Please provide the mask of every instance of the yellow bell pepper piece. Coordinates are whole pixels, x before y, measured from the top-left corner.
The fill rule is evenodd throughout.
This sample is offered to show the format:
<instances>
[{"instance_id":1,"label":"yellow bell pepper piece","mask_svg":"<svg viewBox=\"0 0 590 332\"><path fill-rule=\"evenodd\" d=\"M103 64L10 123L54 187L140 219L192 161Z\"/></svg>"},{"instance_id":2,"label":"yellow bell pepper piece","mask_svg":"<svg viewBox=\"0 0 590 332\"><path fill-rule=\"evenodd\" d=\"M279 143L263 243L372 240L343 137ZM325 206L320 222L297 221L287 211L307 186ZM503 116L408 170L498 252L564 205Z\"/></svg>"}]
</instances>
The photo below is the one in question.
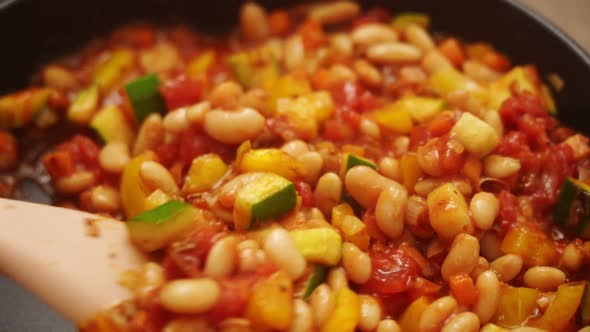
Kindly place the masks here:
<instances>
[{"instance_id":1,"label":"yellow bell pepper piece","mask_svg":"<svg viewBox=\"0 0 590 332\"><path fill-rule=\"evenodd\" d=\"M186 72L189 78L196 79L200 78L207 73L208 70L213 63L215 59L216 54L214 50L208 50L195 58L189 63L187 67Z\"/></svg>"},{"instance_id":2,"label":"yellow bell pepper piece","mask_svg":"<svg viewBox=\"0 0 590 332\"><path fill-rule=\"evenodd\" d=\"M398 102L401 108L407 109L411 117L415 122L421 123L427 121L431 119L437 114L445 108L446 104L444 100L437 98L424 97L416 96L409 96L405 97Z\"/></svg>"},{"instance_id":3,"label":"yellow bell pepper piece","mask_svg":"<svg viewBox=\"0 0 590 332\"><path fill-rule=\"evenodd\" d=\"M319 125L330 117L334 109L334 104L331 96L328 92L322 91L311 93L295 98L282 98L277 101L277 114L286 118L291 125L296 128L303 138L312 139L318 135L318 131Z\"/></svg>"},{"instance_id":4,"label":"yellow bell pepper piece","mask_svg":"<svg viewBox=\"0 0 590 332\"><path fill-rule=\"evenodd\" d=\"M98 84L102 92L111 90L132 68L134 64L134 54L131 50L124 49L113 51L109 58L95 69L92 78L94 83Z\"/></svg>"},{"instance_id":5,"label":"yellow bell pepper piece","mask_svg":"<svg viewBox=\"0 0 590 332\"><path fill-rule=\"evenodd\" d=\"M422 296L412 302L406 309L401 316L399 322L402 331L407 332L419 332L419 328L418 326L420 318L425 309L429 306L430 302L427 298Z\"/></svg>"},{"instance_id":6,"label":"yellow bell pepper piece","mask_svg":"<svg viewBox=\"0 0 590 332\"><path fill-rule=\"evenodd\" d=\"M341 228L343 221L343 219L347 216L354 216L354 212L352 208L349 204L345 203L342 203L332 209L332 217L331 222L333 226L339 229Z\"/></svg>"},{"instance_id":7,"label":"yellow bell pepper piece","mask_svg":"<svg viewBox=\"0 0 590 332\"><path fill-rule=\"evenodd\" d=\"M148 195L139 175L141 164L145 161L153 160L155 156L152 152L146 152L132 159L125 167L122 174L120 188L122 205L127 219L129 219L144 211L145 205L145 200Z\"/></svg>"},{"instance_id":8,"label":"yellow bell pepper piece","mask_svg":"<svg viewBox=\"0 0 590 332\"><path fill-rule=\"evenodd\" d=\"M512 96L511 90L512 84L517 84L518 88L521 92L527 91L535 95L539 95L540 92L534 83L524 67L516 67L510 71L497 81L492 83L489 88L490 97L488 106L493 109L498 110L506 99Z\"/></svg>"},{"instance_id":9,"label":"yellow bell pepper piece","mask_svg":"<svg viewBox=\"0 0 590 332\"><path fill-rule=\"evenodd\" d=\"M475 155L482 157L491 152L500 142L500 137L494 128L489 124L470 113L463 113L452 129L452 134L464 145L465 149Z\"/></svg>"},{"instance_id":10,"label":"yellow bell pepper piece","mask_svg":"<svg viewBox=\"0 0 590 332\"><path fill-rule=\"evenodd\" d=\"M530 225L523 223L517 223L507 232L501 244L500 248L502 252L520 255L523 259L526 266L550 266L557 260L558 256L555 246L552 240L543 232Z\"/></svg>"},{"instance_id":11,"label":"yellow bell pepper piece","mask_svg":"<svg viewBox=\"0 0 590 332\"><path fill-rule=\"evenodd\" d=\"M195 158L192 162L186 177L182 190L183 195L193 194L210 190L223 176L227 172L228 167L218 155L214 154L206 154Z\"/></svg>"},{"instance_id":12,"label":"yellow bell pepper piece","mask_svg":"<svg viewBox=\"0 0 590 332\"><path fill-rule=\"evenodd\" d=\"M547 85L543 84L541 88L541 95L546 108L548 112L552 115L556 115L557 113L557 108L553 95L551 91Z\"/></svg>"},{"instance_id":13,"label":"yellow bell pepper piece","mask_svg":"<svg viewBox=\"0 0 590 332\"><path fill-rule=\"evenodd\" d=\"M336 297L336 303L334 309L326 321L321 329L322 332L354 332L356 327L360 320L360 301L357 294L346 287L343 287L338 293Z\"/></svg>"},{"instance_id":14,"label":"yellow bell pepper piece","mask_svg":"<svg viewBox=\"0 0 590 332\"><path fill-rule=\"evenodd\" d=\"M406 134L410 132L413 127L413 123L409 111L405 108L398 102L384 106L386 107L370 113L370 117L382 126L398 133Z\"/></svg>"},{"instance_id":15,"label":"yellow bell pepper piece","mask_svg":"<svg viewBox=\"0 0 590 332\"><path fill-rule=\"evenodd\" d=\"M399 14L392 19L392 26L400 30L404 29L410 25L415 24L423 27L424 28L428 29L430 22L430 18L427 14L416 12L405 12Z\"/></svg>"},{"instance_id":16,"label":"yellow bell pepper piece","mask_svg":"<svg viewBox=\"0 0 590 332\"><path fill-rule=\"evenodd\" d=\"M145 198L144 203L144 209L142 210L146 211L151 210L167 202L173 198L161 190L159 189L155 189L149 196Z\"/></svg>"},{"instance_id":17,"label":"yellow bell pepper piece","mask_svg":"<svg viewBox=\"0 0 590 332\"><path fill-rule=\"evenodd\" d=\"M244 153L238 166L239 171L243 173L254 172L267 172L274 173L291 180L304 176L306 172L305 166L293 157L278 149L253 149Z\"/></svg>"},{"instance_id":18,"label":"yellow bell pepper piece","mask_svg":"<svg viewBox=\"0 0 590 332\"><path fill-rule=\"evenodd\" d=\"M278 99L295 97L307 94L312 92L311 86L308 80L296 78L290 75L286 75L275 80L264 82L262 87L270 94L269 103L270 110L276 110Z\"/></svg>"},{"instance_id":19,"label":"yellow bell pepper piece","mask_svg":"<svg viewBox=\"0 0 590 332\"><path fill-rule=\"evenodd\" d=\"M428 84L433 90L442 96L445 96L451 93L462 90L466 91L481 102L487 102L488 98L488 92L477 83L474 81L468 78L454 68L450 67L439 70L430 76Z\"/></svg>"},{"instance_id":20,"label":"yellow bell pepper piece","mask_svg":"<svg viewBox=\"0 0 590 332\"><path fill-rule=\"evenodd\" d=\"M586 284L586 282L575 282L571 283L563 284L559 286L555 297L549 305L542 316L538 320L534 321L532 325L549 331L562 331L568 324L576 312L582 300L582 298Z\"/></svg>"},{"instance_id":21,"label":"yellow bell pepper piece","mask_svg":"<svg viewBox=\"0 0 590 332\"><path fill-rule=\"evenodd\" d=\"M344 240L352 243L364 251L368 250L370 243L370 237L367 230L367 226L360 219L353 215L351 216L346 216L342 219L342 223L339 228L343 235Z\"/></svg>"},{"instance_id":22,"label":"yellow bell pepper piece","mask_svg":"<svg viewBox=\"0 0 590 332\"><path fill-rule=\"evenodd\" d=\"M81 124L87 124L90 120L93 114L97 107L99 98L99 91L98 86L93 84L89 87L85 89L80 91L68 109L67 115L69 120L76 123Z\"/></svg>"},{"instance_id":23,"label":"yellow bell pepper piece","mask_svg":"<svg viewBox=\"0 0 590 332\"><path fill-rule=\"evenodd\" d=\"M509 327L514 327L519 326L526 321L536 308L537 304L536 301L541 291L531 288L506 286L501 289L499 305L494 320L494 322L502 326Z\"/></svg>"},{"instance_id":24,"label":"yellow bell pepper piece","mask_svg":"<svg viewBox=\"0 0 590 332\"><path fill-rule=\"evenodd\" d=\"M400 166L402 181L402 183L409 193L414 193L414 187L418 180L422 177L423 173L421 168L418 163L417 157L415 153L404 154L400 159Z\"/></svg>"},{"instance_id":25,"label":"yellow bell pepper piece","mask_svg":"<svg viewBox=\"0 0 590 332\"><path fill-rule=\"evenodd\" d=\"M282 270L273 274L269 278L258 283L254 287L246 308L245 316L250 322L255 331L283 330L289 327L293 317L293 285L287 274Z\"/></svg>"}]
</instances>

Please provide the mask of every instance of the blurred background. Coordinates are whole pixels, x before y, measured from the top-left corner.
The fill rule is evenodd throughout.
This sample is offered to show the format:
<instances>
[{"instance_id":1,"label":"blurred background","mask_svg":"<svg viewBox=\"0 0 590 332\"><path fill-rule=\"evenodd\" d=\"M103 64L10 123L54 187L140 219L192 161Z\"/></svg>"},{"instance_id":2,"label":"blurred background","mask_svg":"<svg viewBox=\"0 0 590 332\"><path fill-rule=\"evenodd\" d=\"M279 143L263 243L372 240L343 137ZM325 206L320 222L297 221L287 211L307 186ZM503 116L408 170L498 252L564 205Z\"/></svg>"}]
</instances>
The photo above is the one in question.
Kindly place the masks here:
<instances>
[{"instance_id":1,"label":"blurred background","mask_svg":"<svg viewBox=\"0 0 590 332\"><path fill-rule=\"evenodd\" d=\"M590 13L590 0L564 0L560 1L552 0L519 0L540 13L544 16L547 17L573 38L590 53L590 23L589 19Z\"/></svg>"}]
</instances>

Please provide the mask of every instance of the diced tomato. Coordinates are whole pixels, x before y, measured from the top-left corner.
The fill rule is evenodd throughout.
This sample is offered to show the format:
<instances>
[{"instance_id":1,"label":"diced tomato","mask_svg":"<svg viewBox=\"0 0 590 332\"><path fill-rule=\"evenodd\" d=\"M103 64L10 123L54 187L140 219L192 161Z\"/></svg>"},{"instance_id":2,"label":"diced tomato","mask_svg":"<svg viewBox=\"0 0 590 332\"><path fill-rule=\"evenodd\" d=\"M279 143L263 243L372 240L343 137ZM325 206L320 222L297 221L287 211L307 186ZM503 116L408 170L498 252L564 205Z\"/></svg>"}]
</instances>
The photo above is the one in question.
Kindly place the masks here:
<instances>
[{"instance_id":1,"label":"diced tomato","mask_svg":"<svg viewBox=\"0 0 590 332\"><path fill-rule=\"evenodd\" d=\"M382 102L369 91L366 90L360 83L353 81L348 81L334 85L330 91L337 107L342 109L349 110L361 113L370 111L382 106Z\"/></svg>"},{"instance_id":2,"label":"diced tomato","mask_svg":"<svg viewBox=\"0 0 590 332\"><path fill-rule=\"evenodd\" d=\"M492 69L497 71L502 72L506 71L511 68L511 63L509 59L505 56L495 51L487 51L482 57L480 61Z\"/></svg>"},{"instance_id":3,"label":"diced tomato","mask_svg":"<svg viewBox=\"0 0 590 332\"><path fill-rule=\"evenodd\" d=\"M464 273L458 273L451 276L449 280L449 286L453 295L457 300L458 304L468 305L466 306L472 305L477 301L478 293L473 281L470 276Z\"/></svg>"},{"instance_id":4,"label":"diced tomato","mask_svg":"<svg viewBox=\"0 0 590 332\"><path fill-rule=\"evenodd\" d=\"M372 265L372 270L371 275L368 281L365 285L366 288L374 292L385 295L389 295L404 292L408 289L414 277L418 276L419 267L403 250L395 249L391 244L387 247L382 249L377 246L373 246L370 253Z\"/></svg>"},{"instance_id":5,"label":"diced tomato","mask_svg":"<svg viewBox=\"0 0 590 332\"><path fill-rule=\"evenodd\" d=\"M314 74L311 76L310 80L312 85L314 89L320 90L324 90L331 89L334 83L334 81L330 72L330 71L324 68L319 68L321 69L316 70Z\"/></svg>"},{"instance_id":6,"label":"diced tomato","mask_svg":"<svg viewBox=\"0 0 590 332\"><path fill-rule=\"evenodd\" d=\"M223 226L211 224L212 225L199 225L182 239L170 245L167 251L167 255L186 276L193 277L197 277L201 275L201 270L207 255L219 233L223 230ZM177 271L172 268L168 268L167 271Z\"/></svg>"},{"instance_id":7,"label":"diced tomato","mask_svg":"<svg viewBox=\"0 0 590 332\"><path fill-rule=\"evenodd\" d=\"M66 151L57 151L46 154L43 159L43 163L45 167L49 173L54 179L71 175L75 169L73 160L70 154Z\"/></svg>"},{"instance_id":8,"label":"diced tomato","mask_svg":"<svg viewBox=\"0 0 590 332\"><path fill-rule=\"evenodd\" d=\"M465 54L459 41L455 38L448 38L441 43L438 47L439 51L446 57L449 59L454 66L460 68L465 60Z\"/></svg>"},{"instance_id":9,"label":"diced tomato","mask_svg":"<svg viewBox=\"0 0 590 332\"><path fill-rule=\"evenodd\" d=\"M131 325L131 331L154 332L161 331L166 323L172 318L173 314L165 310L161 305L157 296L153 296L149 298L148 303L144 305L141 311L134 316ZM104 331L103 329L98 331Z\"/></svg>"},{"instance_id":10,"label":"diced tomato","mask_svg":"<svg viewBox=\"0 0 590 332\"><path fill-rule=\"evenodd\" d=\"M292 26L292 22L290 17L287 11L283 10L273 10L268 17L269 28L271 34L276 36L278 35L282 35L286 33L290 30Z\"/></svg>"},{"instance_id":11,"label":"diced tomato","mask_svg":"<svg viewBox=\"0 0 590 332\"><path fill-rule=\"evenodd\" d=\"M519 206L517 197L509 191L504 190L500 192L499 197L499 210L500 224L505 230L509 228L511 224L517 221L517 218L519 214Z\"/></svg>"},{"instance_id":12,"label":"diced tomato","mask_svg":"<svg viewBox=\"0 0 590 332\"><path fill-rule=\"evenodd\" d=\"M347 111L345 111L341 113L342 120L343 119L351 128L355 129L359 127L360 126L361 118L359 114L355 112Z\"/></svg>"},{"instance_id":13,"label":"diced tomato","mask_svg":"<svg viewBox=\"0 0 590 332\"><path fill-rule=\"evenodd\" d=\"M439 136L443 135L447 133L451 130L454 125L456 121L455 116L452 112L441 112L434 117L428 124L428 131L434 136Z\"/></svg>"},{"instance_id":14,"label":"diced tomato","mask_svg":"<svg viewBox=\"0 0 590 332\"><path fill-rule=\"evenodd\" d=\"M174 80L168 81L160 86L159 90L165 101L169 111L172 111L180 107L193 104L200 101L203 88L203 82L189 79L182 75Z\"/></svg>"},{"instance_id":15,"label":"diced tomato","mask_svg":"<svg viewBox=\"0 0 590 332\"><path fill-rule=\"evenodd\" d=\"M325 122L324 126L323 137L329 140L338 141L347 140L352 138L355 134L354 130L345 123L341 121L334 119L330 119Z\"/></svg>"},{"instance_id":16,"label":"diced tomato","mask_svg":"<svg viewBox=\"0 0 590 332\"><path fill-rule=\"evenodd\" d=\"M322 27L321 23L313 20L307 20L299 26L298 31L301 36L303 40L304 45L306 49L314 49L320 46L327 40Z\"/></svg>"},{"instance_id":17,"label":"diced tomato","mask_svg":"<svg viewBox=\"0 0 590 332\"><path fill-rule=\"evenodd\" d=\"M427 143L418 148L418 156L420 156L429 162L429 164L433 165L429 171L433 175L439 176L448 175L453 175L458 173L462 170L464 161L464 152L458 146L462 148L460 144L451 139L449 135L445 135L445 136L432 138L426 142Z\"/></svg>"},{"instance_id":18,"label":"diced tomato","mask_svg":"<svg viewBox=\"0 0 590 332\"><path fill-rule=\"evenodd\" d=\"M156 40L156 34L154 28L150 26L146 25L137 25L133 26L128 26L118 30L111 36L111 41L117 44L127 44L133 47L143 48L148 47L154 44Z\"/></svg>"},{"instance_id":19,"label":"diced tomato","mask_svg":"<svg viewBox=\"0 0 590 332\"><path fill-rule=\"evenodd\" d=\"M212 322L219 322L226 318L233 317L240 317L246 308L248 300L250 296L251 290L257 279L252 275L248 275L246 276L235 276L224 279L219 282L221 290L219 299L216 305L210 311L207 316Z\"/></svg>"},{"instance_id":20,"label":"diced tomato","mask_svg":"<svg viewBox=\"0 0 590 332\"><path fill-rule=\"evenodd\" d=\"M442 286L432 282L428 280L421 277L417 277L411 284L408 290L408 295L412 301L422 296L433 296L438 294L442 288Z\"/></svg>"},{"instance_id":21,"label":"diced tomato","mask_svg":"<svg viewBox=\"0 0 590 332\"><path fill-rule=\"evenodd\" d=\"M409 151L416 151L418 147L423 145L433 136L426 125L417 125L419 126L414 126L410 132L410 140Z\"/></svg>"},{"instance_id":22,"label":"diced tomato","mask_svg":"<svg viewBox=\"0 0 590 332\"><path fill-rule=\"evenodd\" d=\"M310 185L307 183L301 180L295 180L294 183L296 189L299 195L301 196L302 200L302 205L306 207L313 207L314 205L314 199L313 192Z\"/></svg>"}]
</instances>

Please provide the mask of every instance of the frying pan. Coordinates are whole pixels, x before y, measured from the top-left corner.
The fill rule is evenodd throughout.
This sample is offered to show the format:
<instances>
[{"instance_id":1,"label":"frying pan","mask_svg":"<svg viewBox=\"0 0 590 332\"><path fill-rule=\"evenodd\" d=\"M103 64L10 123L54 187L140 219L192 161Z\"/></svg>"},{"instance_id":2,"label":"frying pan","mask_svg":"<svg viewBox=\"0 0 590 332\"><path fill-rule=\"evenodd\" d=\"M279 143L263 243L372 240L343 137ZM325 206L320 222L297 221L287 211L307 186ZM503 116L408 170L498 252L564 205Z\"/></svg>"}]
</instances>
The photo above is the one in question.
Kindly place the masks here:
<instances>
[{"instance_id":1,"label":"frying pan","mask_svg":"<svg viewBox=\"0 0 590 332\"><path fill-rule=\"evenodd\" d=\"M24 88L28 85L34 73L47 61L75 51L94 37L105 34L121 24L138 21L146 21L167 25L180 22L188 23L205 32L214 33L223 33L235 27L240 0L205 1L201 0L105 0L87 1L65 0L0 0L0 94ZM544 77L553 73L557 74L566 82L563 90L556 95L560 120L567 125L590 135L590 56L573 41L544 18L514 0L419 0L369 0L362 3L366 7L377 5L390 9L393 13L408 10L425 12L431 15L434 31L458 36L469 41L488 41L507 54L515 64L535 63ZM27 331L72 331L76 329L33 297L12 283L0 277L0 332ZM292 5L298 1L262 0L262 4L267 8Z\"/></svg>"}]
</instances>

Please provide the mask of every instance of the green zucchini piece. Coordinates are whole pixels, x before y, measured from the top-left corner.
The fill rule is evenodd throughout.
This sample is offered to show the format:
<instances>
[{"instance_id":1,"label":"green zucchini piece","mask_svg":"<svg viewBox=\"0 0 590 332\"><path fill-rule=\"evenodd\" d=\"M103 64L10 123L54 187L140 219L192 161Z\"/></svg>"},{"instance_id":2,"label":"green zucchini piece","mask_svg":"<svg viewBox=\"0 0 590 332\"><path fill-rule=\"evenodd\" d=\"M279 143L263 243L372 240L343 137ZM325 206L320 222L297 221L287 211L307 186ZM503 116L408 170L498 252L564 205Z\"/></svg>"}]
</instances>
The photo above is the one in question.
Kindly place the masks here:
<instances>
[{"instance_id":1,"label":"green zucchini piece","mask_svg":"<svg viewBox=\"0 0 590 332\"><path fill-rule=\"evenodd\" d=\"M335 230L328 227L322 227L320 228L304 229L291 231L290 235L297 249L308 262L319 263L329 266L337 265L340 262L342 249L342 236Z\"/></svg>"},{"instance_id":2,"label":"green zucchini piece","mask_svg":"<svg viewBox=\"0 0 590 332\"><path fill-rule=\"evenodd\" d=\"M133 130L127 121L121 110L115 106L108 106L99 111L92 119L90 125L106 143L113 142L122 142L130 145L132 142L134 134Z\"/></svg>"},{"instance_id":3,"label":"green zucchini piece","mask_svg":"<svg viewBox=\"0 0 590 332\"><path fill-rule=\"evenodd\" d=\"M421 97L415 96L417 97L406 97L399 101L400 107L406 109L409 113L411 118L416 122L421 123L427 121L431 119L437 114L445 108L446 102L442 99L437 98Z\"/></svg>"},{"instance_id":4,"label":"green zucchini piece","mask_svg":"<svg viewBox=\"0 0 590 332\"><path fill-rule=\"evenodd\" d=\"M235 227L238 230L246 230L251 228L266 221L280 217L291 211L296 206L297 200L297 194L293 183L283 177L273 173L264 173L262 176L256 179L240 190L236 195L233 212Z\"/></svg>"},{"instance_id":5,"label":"green zucchini piece","mask_svg":"<svg viewBox=\"0 0 590 332\"><path fill-rule=\"evenodd\" d=\"M572 229L577 234L583 238L590 239L590 186L574 178L568 177L563 182L554 212L553 217L554 222L559 226Z\"/></svg>"},{"instance_id":6,"label":"green zucchini piece","mask_svg":"<svg viewBox=\"0 0 590 332\"><path fill-rule=\"evenodd\" d=\"M401 30L407 27L412 24L415 24L421 26L427 30L430 24L430 19L428 15L424 13L414 12L402 12L393 18L391 24L396 28Z\"/></svg>"},{"instance_id":7,"label":"green zucchini piece","mask_svg":"<svg viewBox=\"0 0 590 332\"><path fill-rule=\"evenodd\" d=\"M239 83L245 86L249 86L254 76L254 71L248 54L244 52L240 52L230 55L227 60L236 78Z\"/></svg>"},{"instance_id":8,"label":"green zucchini piece","mask_svg":"<svg viewBox=\"0 0 590 332\"><path fill-rule=\"evenodd\" d=\"M68 109L67 116L70 121L80 124L87 124L91 119L93 114L97 107L99 99L99 89L98 85L94 84L87 88L80 91L73 101Z\"/></svg>"},{"instance_id":9,"label":"green zucchini piece","mask_svg":"<svg viewBox=\"0 0 590 332\"><path fill-rule=\"evenodd\" d=\"M586 326L590 325L590 282L586 282L586 286L582 298L580 305L578 319L581 326Z\"/></svg>"},{"instance_id":10,"label":"green zucchini piece","mask_svg":"<svg viewBox=\"0 0 590 332\"><path fill-rule=\"evenodd\" d=\"M132 243L142 250L147 252L151 252L165 247L184 233L192 228L196 221L194 208L189 204L179 201L171 200L151 210L142 213L134 217L126 223Z\"/></svg>"},{"instance_id":11,"label":"green zucchini piece","mask_svg":"<svg viewBox=\"0 0 590 332\"><path fill-rule=\"evenodd\" d=\"M302 298L307 299L313 292L316 288L326 280L328 272L328 267L319 264L315 264L313 270L305 281L303 287L303 294Z\"/></svg>"},{"instance_id":12,"label":"green zucchini piece","mask_svg":"<svg viewBox=\"0 0 590 332\"><path fill-rule=\"evenodd\" d=\"M163 114L166 110L165 104L163 99L159 92L158 88L160 84L160 81L156 74L152 73L137 79L125 85L125 89L128 96L133 107L137 122L140 123L151 113L158 113Z\"/></svg>"}]
</instances>

